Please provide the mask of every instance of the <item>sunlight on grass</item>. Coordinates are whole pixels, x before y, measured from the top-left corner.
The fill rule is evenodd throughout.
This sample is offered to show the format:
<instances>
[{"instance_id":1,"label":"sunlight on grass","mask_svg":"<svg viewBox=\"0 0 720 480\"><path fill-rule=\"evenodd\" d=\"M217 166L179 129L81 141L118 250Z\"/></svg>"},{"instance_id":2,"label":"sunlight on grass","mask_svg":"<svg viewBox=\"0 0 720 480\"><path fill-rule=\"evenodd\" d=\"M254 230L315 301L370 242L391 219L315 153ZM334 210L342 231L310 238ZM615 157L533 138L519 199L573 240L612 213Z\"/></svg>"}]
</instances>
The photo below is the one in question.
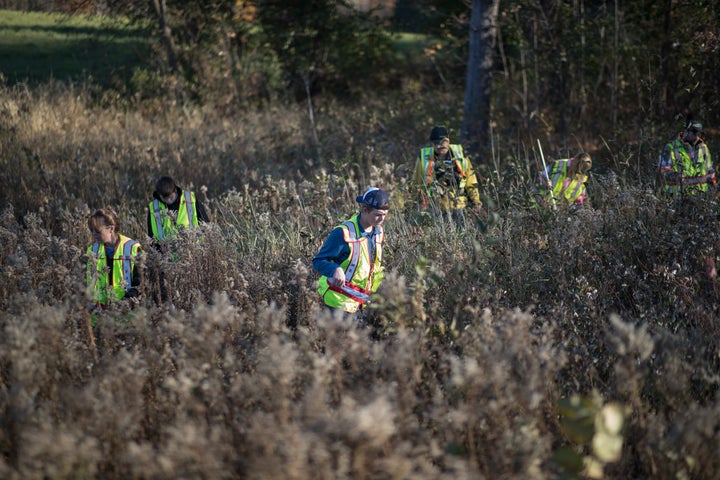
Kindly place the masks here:
<instances>
[{"instance_id":1,"label":"sunlight on grass","mask_svg":"<svg viewBox=\"0 0 720 480\"><path fill-rule=\"evenodd\" d=\"M409 60L416 59L424 55L424 50L433 38L424 34L404 32L394 34L393 39L393 47L400 55L405 56Z\"/></svg>"},{"instance_id":2,"label":"sunlight on grass","mask_svg":"<svg viewBox=\"0 0 720 480\"><path fill-rule=\"evenodd\" d=\"M69 16L56 14L30 13L2 10L0 14L0 72L10 84L27 80L33 84L51 79L78 80L91 76L99 83L108 84L115 78L128 76L133 66L139 64L149 45L140 30L131 26L125 21L103 17Z\"/></svg>"}]
</instances>

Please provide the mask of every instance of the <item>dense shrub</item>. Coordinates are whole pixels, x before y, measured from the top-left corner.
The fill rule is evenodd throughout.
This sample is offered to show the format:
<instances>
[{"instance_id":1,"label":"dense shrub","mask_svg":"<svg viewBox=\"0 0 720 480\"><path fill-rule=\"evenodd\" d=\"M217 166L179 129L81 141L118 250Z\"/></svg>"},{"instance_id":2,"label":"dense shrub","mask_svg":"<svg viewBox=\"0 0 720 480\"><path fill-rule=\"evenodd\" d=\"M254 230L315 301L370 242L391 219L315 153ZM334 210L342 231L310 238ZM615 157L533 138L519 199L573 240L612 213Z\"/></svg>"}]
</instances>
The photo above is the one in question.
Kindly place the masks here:
<instances>
[{"instance_id":1,"label":"dense shrub","mask_svg":"<svg viewBox=\"0 0 720 480\"><path fill-rule=\"evenodd\" d=\"M651 179L608 170L594 175L591 194L594 207L542 213L527 206L527 180L517 173L534 169L532 158L501 151L499 168L481 164L489 216L458 226L436 217L420 227L406 189L416 147L423 143L431 107L407 100L408 110L379 100L349 111L335 102L320 103L318 120L323 155L315 158L303 112L282 104L230 119L209 110L168 110L158 117L87 106L83 92L55 85L43 92L2 90L3 129L0 156L3 210L0 219L0 379L0 477L5 478L550 478L573 472L561 458L602 458L593 443L594 413L616 403L625 416L622 456L599 467L607 478L716 478L718 474L718 279L707 275L706 264L717 257L716 200L710 196L675 201L656 195ZM354 210L354 196L371 184L390 190L394 205L388 221L387 276L363 328L343 324L320 310L310 260L331 228ZM84 281L88 213L107 204L119 210L122 232L146 244L142 298L135 307L110 309L91 326ZM176 240L178 256L164 255L147 245L145 210L156 175L167 173L196 191L211 212L212 224ZM578 431L570 427L573 415L590 422Z\"/></svg>"}]
</instances>

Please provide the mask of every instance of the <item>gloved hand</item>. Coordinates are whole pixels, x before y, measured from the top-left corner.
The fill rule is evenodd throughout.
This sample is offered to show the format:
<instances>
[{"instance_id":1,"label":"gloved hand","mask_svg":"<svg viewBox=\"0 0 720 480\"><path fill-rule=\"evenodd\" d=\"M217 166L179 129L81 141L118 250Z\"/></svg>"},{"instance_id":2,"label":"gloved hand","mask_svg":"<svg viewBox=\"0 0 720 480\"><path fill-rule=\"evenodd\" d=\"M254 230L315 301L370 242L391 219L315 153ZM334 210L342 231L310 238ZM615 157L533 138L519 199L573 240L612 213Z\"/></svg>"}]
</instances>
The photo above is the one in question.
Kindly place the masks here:
<instances>
[{"instance_id":1,"label":"gloved hand","mask_svg":"<svg viewBox=\"0 0 720 480\"><path fill-rule=\"evenodd\" d=\"M129 299L137 298L141 295L139 291L136 287L132 287L127 290L125 295L124 298Z\"/></svg>"},{"instance_id":2,"label":"gloved hand","mask_svg":"<svg viewBox=\"0 0 720 480\"><path fill-rule=\"evenodd\" d=\"M669 184L674 184L678 185L681 184L682 180L682 176L679 172L673 171L671 172L667 172L663 174L665 181Z\"/></svg>"},{"instance_id":3,"label":"gloved hand","mask_svg":"<svg viewBox=\"0 0 720 480\"><path fill-rule=\"evenodd\" d=\"M328 283L338 288L342 287L345 283L346 279L344 270L340 267L337 267L332 277L328 279Z\"/></svg>"},{"instance_id":4,"label":"gloved hand","mask_svg":"<svg viewBox=\"0 0 720 480\"><path fill-rule=\"evenodd\" d=\"M487 211L482 208L482 205L479 205L475 204L477 205L472 205L470 208L470 213L475 216L478 217L487 217Z\"/></svg>"}]
</instances>

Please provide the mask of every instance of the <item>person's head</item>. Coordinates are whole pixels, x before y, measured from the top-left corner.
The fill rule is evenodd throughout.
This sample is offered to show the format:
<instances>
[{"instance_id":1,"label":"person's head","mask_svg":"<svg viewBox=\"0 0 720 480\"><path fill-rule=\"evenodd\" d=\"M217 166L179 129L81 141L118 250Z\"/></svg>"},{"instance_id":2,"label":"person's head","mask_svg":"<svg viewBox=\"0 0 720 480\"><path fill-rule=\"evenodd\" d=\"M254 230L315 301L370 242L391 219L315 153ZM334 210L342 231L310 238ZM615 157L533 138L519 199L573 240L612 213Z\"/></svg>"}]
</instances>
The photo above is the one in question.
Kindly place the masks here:
<instances>
[{"instance_id":1,"label":"person's head","mask_svg":"<svg viewBox=\"0 0 720 480\"><path fill-rule=\"evenodd\" d=\"M430 133L429 139L433 146L436 154L439 156L443 156L447 154L449 150L450 141L449 140L449 133L447 129L443 126L434 126Z\"/></svg>"},{"instance_id":2,"label":"person's head","mask_svg":"<svg viewBox=\"0 0 720 480\"><path fill-rule=\"evenodd\" d=\"M575 156L575 162L577 166L577 170L579 173L586 174L592 167L592 160L589 154L585 152L582 152Z\"/></svg>"},{"instance_id":3,"label":"person's head","mask_svg":"<svg viewBox=\"0 0 720 480\"><path fill-rule=\"evenodd\" d=\"M177 198L176 185L174 181L171 177L167 176L162 176L157 180L155 188L155 192L161 201L166 204L170 204L174 203Z\"/></svg>"},{"instance_id":4,"label":"person's head","mask_svg":"<svg viewBox=\"0 0 720 480\"><path fill-rule=\"evenodd\" d=\"M684 130L683 136L683 140L690 142L695 142L698 138L701 133L702 133L703 127L702 123L698 121L693 120L688 122Z\"/></svg>"},{"instance_id":5,"label":"person's head","mask_svg":"<svg viewBox=\"0 0 720 480\"><path fill-rule=\"evenodd\" d=\"M581 152L575 156L570 159L568 166L568 175L571 176L577 174L586 174L592 167L592 160L589 154L585 152Z\"/></svg>"},{"instance_id":6,"label":"person's head","mask_svg":"<svg viewBox=\"0 0 720 480\"><path fill-rule=\"evenodd\" d=\"M95 211L88 219L88 226L95 241L102 244L111 245L115 243L117 239L117 232L118 220L116 212L109 208L102 208Z\"/></svg>"},{"instance_id":7,"label":"person's head","mask_svg":"<svg viewBox=\"0 0 720 480\"><path fill-rule=\"evenodd\" d=\"M364 194L357 197L356 200L361 206L360 217L360 223L366 226L370 225L375 226L381 226L387 215L389 208L389 195L384 191L376 187L370 187Z\"/></svg>"}]
</instances>

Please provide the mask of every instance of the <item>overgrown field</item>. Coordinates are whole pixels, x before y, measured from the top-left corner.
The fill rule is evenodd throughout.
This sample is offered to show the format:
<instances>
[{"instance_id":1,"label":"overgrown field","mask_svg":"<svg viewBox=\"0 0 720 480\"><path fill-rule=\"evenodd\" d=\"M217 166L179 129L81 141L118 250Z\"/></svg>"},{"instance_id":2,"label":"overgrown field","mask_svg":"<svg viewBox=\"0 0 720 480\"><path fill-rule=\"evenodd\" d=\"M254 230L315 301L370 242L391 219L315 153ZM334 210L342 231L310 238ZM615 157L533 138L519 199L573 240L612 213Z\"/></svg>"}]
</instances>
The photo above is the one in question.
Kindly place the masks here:
<instances>
[{"instance_id":1,"label":"overgrown field","mask_svg":"<svg viewBox=\"0 0 720 480\"><path fill-rule=\"evenodd\" d=\"M593 152L597 169L590 184L593 207L544 215L528 207L528 181L537 164L532 141L498 144L492 158L474 159L482 176L488 215L458 228L442 219L418 216L405 194L417 150L433 123L445 122L457 129L457 99L425 92L393 98L367 97L353 107L319 99L315 105L319 144L315 145L304 106L284 105L222 117L209 110L124 111L96 108L83 91L51 84L39 91L21 88L0 90L0 171L2 212L0 216L0 479L162 478L325 479L519 479L579 478L583 457L594 479L714 479L720 477L720 439L718 281L705 266L718 256L720 229L714 196L675 201L658 196L649 171L665 138L650 138L631 146L608 146ZM142 299L136 308L111 310L90 328L85 287L85 250L92 241L85 220L94 209L108 205L119 211L122 233L146 243L145 211L156 177L165 173L198 192L213 220L199 233L178 239L178 259L147 249ZM354 197L373 184L390 191L393 204L387 224L386 278L370 312L366 329L345 325L320 310L310 261L331 228L355 211ZM544 145L547 157L559 153L552 145ZM170 300L157 301L162 286Z\"/></svg>"}]
</instances>

